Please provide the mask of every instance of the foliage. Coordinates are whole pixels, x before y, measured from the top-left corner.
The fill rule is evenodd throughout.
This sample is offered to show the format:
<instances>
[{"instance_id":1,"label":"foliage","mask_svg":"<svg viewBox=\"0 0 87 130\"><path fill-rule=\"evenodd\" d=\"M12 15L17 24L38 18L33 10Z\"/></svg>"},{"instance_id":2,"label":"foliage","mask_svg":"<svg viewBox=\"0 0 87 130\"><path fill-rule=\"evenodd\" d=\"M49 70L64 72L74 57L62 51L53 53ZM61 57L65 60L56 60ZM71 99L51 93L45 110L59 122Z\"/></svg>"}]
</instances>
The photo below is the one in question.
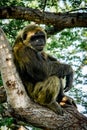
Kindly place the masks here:
<instances>
[{"instance_id":1,"label":"foliage","mask_svg":"<svg viewBox=\"0 0 87 130\"><path fill-rule=\"evenodd\" d=\"M5 126L5 125L10 127L10 126L13 122L13 118L9 118L7 117L5 118L0 120L0 128L1 126Z\"/></svg>"}]
</instances>

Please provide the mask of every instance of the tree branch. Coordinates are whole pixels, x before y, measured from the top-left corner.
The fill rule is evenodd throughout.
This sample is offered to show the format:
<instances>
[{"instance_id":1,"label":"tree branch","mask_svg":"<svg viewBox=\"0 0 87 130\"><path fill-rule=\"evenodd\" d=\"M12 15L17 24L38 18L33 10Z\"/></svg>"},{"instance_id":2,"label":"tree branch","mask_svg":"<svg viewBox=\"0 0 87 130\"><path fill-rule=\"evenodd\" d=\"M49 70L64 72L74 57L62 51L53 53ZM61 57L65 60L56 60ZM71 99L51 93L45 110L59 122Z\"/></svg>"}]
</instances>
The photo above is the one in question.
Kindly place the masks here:
<instances>
[{"instance_id":1,"label":"tree branch","mask_svg":"<svg viewBox=\"0 0 87 130\"><path fill-rule=\"evenodd\" d=\"M0 16L1 20L3 18L12 19L16 18L14 19L22 19L30 21L33 21L39 24L41 24L52 25L56 27L58 31L59 31L65 28L80 27L87 27L87 13L71 13L73 12L69 13L68 12L66 13L57 13L43 12L39 11L41 10L29 8L23 7L14 7L10 6L12 7L8 6L10 7L0 7Z\"/></svg>"},{"instance_id":2,"label":"tree branch","mask_svg":"<svg viewBox=\"0 0 87 130\"><path fill-rule=\"evenodd\" d=\"M35 126L45 129L45 128L49 128L49 130L65 130L69 129L76 130L74 129L83 130L87 130L87 118L78 112L78 110L73 106L71 106L71 105L65 108L63 108L64 112L64 115L62 116L58 115L52 111L31 101L27 95L20 79L16 71L13 61L12 52L11 48L10 48L7 40L6 37L1 29L0 30L0 65L1 73L4 85L6 91L8 104L10 104L13 109L12 113L11 111L12 116L13 116L19 119L19 120L23 120L24 122L29 123Z\"/></svg>"},{"instance_id":3,"label":"tree branch","mask_svg":"<svg viewBox=\"0 0 87 130\"><path fill-rule=\"evenodd\" d=\"M26 108L26 107L28 104L28 100L29 100L24 88L21 81L19 77L16 73L16 69L14 64L13 63L12 49L11 49L4 33L2 29L0 29L0 68L1 74L3 81L4 86L6 91L7 96L7 100L9 104L12 104L10 105L14 108L18 108L22 107ZM17 96L18 98L15 97ZM20 103L21 101L21 105Z\"/></svg>"}]
</instances>

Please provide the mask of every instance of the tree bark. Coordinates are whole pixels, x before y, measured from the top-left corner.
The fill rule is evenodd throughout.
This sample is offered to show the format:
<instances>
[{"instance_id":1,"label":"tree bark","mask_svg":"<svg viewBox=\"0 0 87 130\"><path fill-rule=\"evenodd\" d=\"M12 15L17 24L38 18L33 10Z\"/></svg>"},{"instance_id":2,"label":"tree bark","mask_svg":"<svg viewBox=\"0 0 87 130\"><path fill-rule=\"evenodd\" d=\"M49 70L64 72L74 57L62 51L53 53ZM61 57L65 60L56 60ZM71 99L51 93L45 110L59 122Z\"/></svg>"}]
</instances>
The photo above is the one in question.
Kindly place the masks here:
<instances>
[{"instance_id":1,"label":"tree bark","mask_svg":"<svg viewBox=\"0 0 87 130\"><path fill-rule=\"evenodd\" d=\"M22 19L30 21L33 21L39 24L42 24L51 25L55 26L58 31L59 31L65 28L80 27L87 27L87 13L82 12L84 13L75 12L77 13L68 12L70 13L66 12L67 13L57 13L43 12L39 11L41 10L29 8L23 7L14 7L10 6L8 7L0 7L0 17L1 19L5 18L10 19Z\"/></svg>"},{"instance_id":2,"label":"tree bark","mask_svg":"<svg viewBox=\"0 0 87 130\"><path fill-rule=\"evenodd\" d=\"M29 97L27 95L20 79L16 71L13 61L12 52L11 48L10 48L7 40L4 33L3 32L1 28L0 31L0 69L4 85L4 87L6 91L8 104L10 104L11 107L13 111L12 110L11 115L15 117L20 120L22 120L27 123L31 124L37 127L39 127L43 129L56 130L87 130L87 117L86 117L80 113L78 111L75 107L70 105L70 106L63 108L64 112L63 116L59 115L58 115L52 111L31 101Z\"/></svg>"}]
</instances>

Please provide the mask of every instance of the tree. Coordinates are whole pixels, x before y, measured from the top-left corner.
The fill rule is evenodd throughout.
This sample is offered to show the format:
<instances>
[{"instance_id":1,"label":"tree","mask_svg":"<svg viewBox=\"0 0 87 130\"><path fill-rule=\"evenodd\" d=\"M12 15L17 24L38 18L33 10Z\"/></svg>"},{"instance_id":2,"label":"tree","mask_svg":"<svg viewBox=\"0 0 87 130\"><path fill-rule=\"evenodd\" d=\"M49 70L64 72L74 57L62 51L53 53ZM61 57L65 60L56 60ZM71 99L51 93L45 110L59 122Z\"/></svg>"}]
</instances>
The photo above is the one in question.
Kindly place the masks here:
<instances>
[{"instance_id":1,"label":"tree","mask_svg":"<svg viewBox=\"0 0 87 130\"><path fill-rule=\"evenodd\" d=\"M3 81L6 91L8 102L12 107L11 112L10 112L12 116L14 116L18 119L24 120L25 118L26 123L30 123L36 126L44 128L55 129L65 129L63 130L70 129L76 129L80 130L82 129L86 130L87 128L87 118L85 117L76 110L73 106L71 107L64 108L65 111L65 115L61 117L62 116L58 116L54 113L45 108L42 107L32 102L27 96L22 84L21 83L20 79L18 79L18 77L15 73L16 71L12 61L12 56L9 51L8 49L7 40L6 40L2 31L1 29L0 33L1 43L0 57L1 61L0 60L1 66L1 70L2 76L4 80ZM62 30L67 27L67 28L76 27L86 27L87 25L87 14L86 12L82 13L79 12L80 8L79 10L61 13L53 13L41 11L37 9L28 8L24 7L20 7L16 6L14 7L11 6L7 7L1 7L0 10L0 18L9 18L22 19L26 20L33 21L36 23L41 24L52 25L52 27L46 30L48 34L53 34L58 32L58 31ZM47 1L45 1L45 7ZM5 72L4 73L4 68L5 68ZM62 122L62 126L61 127L61 122ZM12 114L13 112L14 110L14 114ZM22 104L19 103L22 102ZM8 66L8 69L6 69L7 68ZM3 42L3 46L2 44Z\"/></svg>"}]
</instances>

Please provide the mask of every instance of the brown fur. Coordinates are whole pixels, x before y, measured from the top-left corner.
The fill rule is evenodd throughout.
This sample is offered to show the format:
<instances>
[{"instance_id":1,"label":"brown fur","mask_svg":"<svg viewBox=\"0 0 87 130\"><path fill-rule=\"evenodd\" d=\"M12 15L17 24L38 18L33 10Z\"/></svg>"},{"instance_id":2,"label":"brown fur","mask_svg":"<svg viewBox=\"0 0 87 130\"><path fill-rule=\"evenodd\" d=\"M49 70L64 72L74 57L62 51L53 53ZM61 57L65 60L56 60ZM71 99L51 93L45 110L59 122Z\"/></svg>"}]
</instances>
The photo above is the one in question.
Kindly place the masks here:
<instances>
[{"instance_id":1,"label":"brown fur","mask_svg":"<svg viewBox=\"0 0 87 130\"><path fill-rule=\"evenodd\" d=\"M44 52L43 49L46 43L45 44L46 38L46 33L39 27L35 25L30 25L26 27L25 27L17 37L17 38L13 47L14 61L20 76L28 94L34 101L42 105L46 106L54 111L58 114L62 114L62 109L59 103L62 99L64 96L63 90L63 86L61 81L60 78L64 78L66 75L66 90L68 90L71 88L73 79L73 71L70 65L60 63L54 58ZM41 40L43 42L41 43ZM44 40L44 44L42 44L43 43ZM39 42L40 39L40 43Z\"/></svg>"}]
</instances>

